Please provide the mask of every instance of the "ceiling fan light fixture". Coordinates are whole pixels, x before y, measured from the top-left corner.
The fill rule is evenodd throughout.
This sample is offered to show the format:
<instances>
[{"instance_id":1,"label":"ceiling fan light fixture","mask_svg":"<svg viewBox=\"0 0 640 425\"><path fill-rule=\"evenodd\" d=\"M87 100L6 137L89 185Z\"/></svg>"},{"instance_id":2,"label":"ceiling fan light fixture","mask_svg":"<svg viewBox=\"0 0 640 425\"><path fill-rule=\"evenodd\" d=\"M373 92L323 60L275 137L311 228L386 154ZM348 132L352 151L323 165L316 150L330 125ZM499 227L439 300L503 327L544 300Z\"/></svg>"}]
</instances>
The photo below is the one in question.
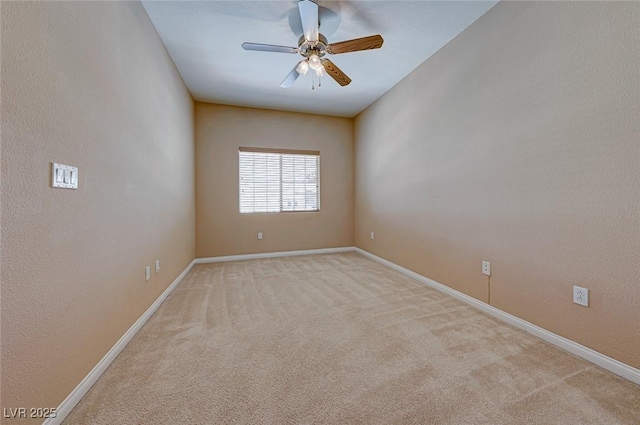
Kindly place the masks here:
<instances>
[{"instance_id":1,"label":"ceiling fan light fixture","mask_svg":"<svg viewBox=\"0 0 640 425\"><path fill-rule=\"evenodd\" d=\"M322 64L320 59L316 53L312 53L309 57L308 61L309 63L310 68L316 71L320 68L322 68Z\"/></svg>"},{"instance_id":2,"label":"ceiling fan light fixture","mask_svg":"<svg viewBox=\"0 0 640 425\"><path fill-rule=\"evenodd\" d=\"M324 68L321 64L315 71L315 72L318 77L322 77L326 75L326 73Z\"/></svg>"},{"instance_id":3,"label":"ceiling fan light fixture","mask_svg":"<svg viewBox=\"0 0 640 425\"><path fill-rule=\"evenodd\" d=\"M302 60L298 65L296 69L297 72L302 75L306 75L309 69L309 64L307 60Z\"/></svg>"}]
</instances>

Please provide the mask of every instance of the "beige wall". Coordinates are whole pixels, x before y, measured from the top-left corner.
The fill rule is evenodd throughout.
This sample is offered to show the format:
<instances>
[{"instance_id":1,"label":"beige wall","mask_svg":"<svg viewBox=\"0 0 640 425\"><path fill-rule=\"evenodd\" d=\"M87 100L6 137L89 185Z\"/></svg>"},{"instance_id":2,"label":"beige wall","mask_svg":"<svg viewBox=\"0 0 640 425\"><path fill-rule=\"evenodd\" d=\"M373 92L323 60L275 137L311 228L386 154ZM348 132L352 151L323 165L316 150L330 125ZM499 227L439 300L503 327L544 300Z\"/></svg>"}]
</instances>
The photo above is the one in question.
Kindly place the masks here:
<instances>
[{"instance_id":1,"label":"beige wall","mask_svg":"<svg viewBox=\"0 0 640 425\"><path fill-rule=\"evenodd\" d=\"M2 388L2 407L57 407L136 320L194 258L195 219L193 102L140 2L2 2L2 193L1 239L2 261ZM79 166L79 190L50 189L50 161ZM145 284L144 267L157 259L161 260L161 272Z\"/></svg>"},{"instance_id":2,"label":"beige wall","mask_svg":"<svg viewBox=\"0 0 640 425\"><path fill-rule=\"evenodd\" d=\"M348 246L353 246L353 119L217 105L196 102L196 257L203 257ZM304 149L320 151L321 212L269 214L239 214L238 148L242 146ZM257 232L263 232L264 240L257 240Z\"/></svg>"},{"instance_id":3,"label":"beige wall","mask_svg":"<svg viewBox=\"0 0 640 425\"><path fill-rule=\"evenodd\" d=\"M640 54L640 3L530 2L501 2L355 119L356 183L356 245L483 301L489 301L489 279L480 273L482 259L492 261L490 304L640 369ZM584 286L592 291L589 309L572 304L572 285ZM375 241L369 238L369 231L376 231Z\"/></svg>"}]
</instances>

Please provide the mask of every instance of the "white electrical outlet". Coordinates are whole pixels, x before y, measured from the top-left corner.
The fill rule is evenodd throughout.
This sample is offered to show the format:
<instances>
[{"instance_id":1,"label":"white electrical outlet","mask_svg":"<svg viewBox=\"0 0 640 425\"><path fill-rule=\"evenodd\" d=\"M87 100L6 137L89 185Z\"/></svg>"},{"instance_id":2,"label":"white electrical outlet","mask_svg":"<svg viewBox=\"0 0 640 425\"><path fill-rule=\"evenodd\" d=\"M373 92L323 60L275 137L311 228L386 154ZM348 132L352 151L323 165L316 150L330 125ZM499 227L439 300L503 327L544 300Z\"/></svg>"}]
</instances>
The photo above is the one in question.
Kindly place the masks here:
<instances>
[{"instance_id":1,"label":"white electrical outlet","mask_svg":"<svg viewBox=\"0 0 640 425\"><path fill-rule=\"evenodd\" d=\"M487 261L482 261L482 273L485 275L490 276L491 274L491 263Z\"/></svg>"},{"instance_id":2,"label":"white electrical outlet","mask_svg":"<svg viewBox=\"0 0 640 425\"><path fill-rule=\"evenodd\" d=\"M258 240L262 240L263 238L263 234L262 232L258 232L257 234L257 238Z\"/></svg>"},{"instance_id":3,"label":"white electrical outlet","mask_svg":"<svg viewBox=\"0 0 640 425\"><path fill-rule=\"evenodd\" d=\"M588 289L576 286L573 286L573 302L580 305L587 307L588 307L589 303L589 291Z\"/></svg>"},{"instance_id":4,"label":"white electrical outlet","mask_svg":"<svg viewBox=\"0 0 640 425\"><path fill-rule=\"evenodd\" d=\"M155 272L156 274L159 273L160 269L160 261L158 260L156 260L155 265Z\"/></svg>"},{"instance_id":5,"label":"white electrical outlet","mask_svg":"<svg viewBox=\"0 0 640 425\"><path fill-rule=\"evenodd\" d=\"M371 240L374 240L375 238L374 232L371 232L370 235Z\"/></svg>"},{"instance_id":6,"label":"white electrical outlet","mask_svg":"<svg viewBox=\"0 0 640 425\"><path fill-rule=\"evenodd\" d=\"M150 266L146 266L145 271L145 281L149 281L151 277L151 270Z\"/></svg>"}]
</instances>

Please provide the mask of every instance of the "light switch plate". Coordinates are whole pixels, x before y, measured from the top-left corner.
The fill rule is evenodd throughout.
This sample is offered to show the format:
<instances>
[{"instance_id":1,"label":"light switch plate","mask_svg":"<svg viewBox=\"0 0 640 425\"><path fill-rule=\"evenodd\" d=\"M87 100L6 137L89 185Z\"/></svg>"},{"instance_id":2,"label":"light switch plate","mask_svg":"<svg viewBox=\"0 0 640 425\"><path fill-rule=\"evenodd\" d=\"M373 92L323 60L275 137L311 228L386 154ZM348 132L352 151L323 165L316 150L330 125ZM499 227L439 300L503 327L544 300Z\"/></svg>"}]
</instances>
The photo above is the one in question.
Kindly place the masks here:
<instances>
[{"instance_id":1,"label":"light switch plate","mask_svg":"<svg viewBox=\"0 0 640 425\"><path fill-rule=\"evenodd\" d=\"M51 173L52 171L51 180L51 187L56 188L78 189L78 168L76 167L60 164L52 162Z\"/></svg>"},{"instance_id":2,"label":"light switch plate","mask_svg":"<svg viewBox=\"0 0 640 425\"><path fill-rule=\"evenodd\" d=\"M149 281L151 277L151 270L150 266L146 266L145 271L145 281Z\"/></svg>"},{"instance_id":3,"label":"light switch plate","mask_svg":"<svg viewBox=\"0 0 640 425\"><path fill-rule=\"evenodd\" d=\"M160 269L160 260L156 260L155 265L155 272L156 274L159 273Z\"/></svg>"}]
</instances>

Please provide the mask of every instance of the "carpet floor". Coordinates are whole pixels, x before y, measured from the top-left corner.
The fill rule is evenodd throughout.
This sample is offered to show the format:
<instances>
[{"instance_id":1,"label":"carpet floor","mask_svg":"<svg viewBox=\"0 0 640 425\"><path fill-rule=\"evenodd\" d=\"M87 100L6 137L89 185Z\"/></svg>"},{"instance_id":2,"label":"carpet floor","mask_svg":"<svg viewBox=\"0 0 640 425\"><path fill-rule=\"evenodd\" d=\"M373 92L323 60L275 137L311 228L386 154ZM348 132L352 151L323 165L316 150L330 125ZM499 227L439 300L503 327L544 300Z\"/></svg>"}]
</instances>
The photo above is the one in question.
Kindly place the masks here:
<instances>
[{"instance_id":1,"label":"carpet floor","mask_svg":"<svg viewBox=\"0 0 640 425\"><path fill-rule=\"evenodd\" d=\"M354 252L196 265L69 415L64 424L492 424L640 424L640 387L597 367Z\"/></svg>"}]
</instances>

